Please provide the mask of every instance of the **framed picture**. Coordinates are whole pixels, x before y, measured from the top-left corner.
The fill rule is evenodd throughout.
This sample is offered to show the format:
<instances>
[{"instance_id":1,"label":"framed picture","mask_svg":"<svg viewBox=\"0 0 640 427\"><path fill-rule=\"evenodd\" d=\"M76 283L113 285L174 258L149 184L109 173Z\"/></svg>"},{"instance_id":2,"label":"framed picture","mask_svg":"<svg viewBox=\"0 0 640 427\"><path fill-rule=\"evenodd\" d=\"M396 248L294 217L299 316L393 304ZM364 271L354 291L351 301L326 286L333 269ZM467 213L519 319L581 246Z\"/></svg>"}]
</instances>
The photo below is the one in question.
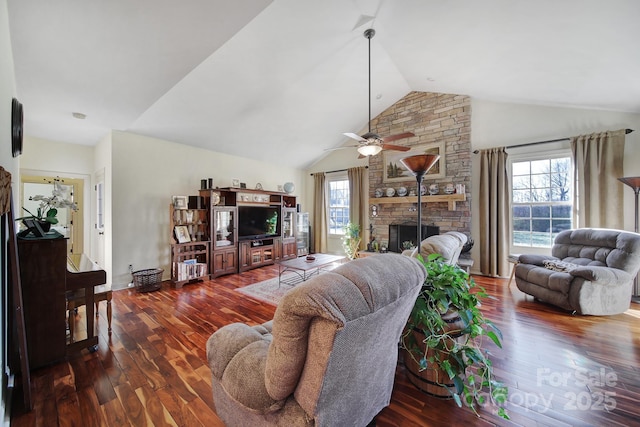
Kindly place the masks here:
<instances>
[{"instance_id":1,"label":"framed picture","mask_svg":"<svg viewBox=\"0 0 640 427\"><path fill-rule=\"evenodd\" d=\"M180 243L186 243L191 242L191 240L189 232L187 226L175 226L175 230L174 230L176 238L179 244Z\"/></svg>"},{"instance_id":2,"label":"framed picture","mask_svg":"<svg viewBox=\"0 0 640 427\"><path fill-rule=\"evenodd\" d=\"M399 161L403 158L419 154L436 154L441 155L439 159L425 175L423 179L429 179L442 178L446 176L446 172L445 167L446 163L445 154L445 142L437 142L439 143L422 144L414 146L409 151L403 152L388 150L383 151L383 162L384 166L383 175L383 182L395 182L415 180L415 176Z\"/></svg>"},{"instance_id":3,"label":"framed picture","mask_svg":"<svg viewBox=\"0 0 640 427\"><path fill-rule=\"evenodd\" d=\"M187 198L187 196L173 196L172 200L175 209L187 209L188 205Z\"/></svg>"}]
</instances>

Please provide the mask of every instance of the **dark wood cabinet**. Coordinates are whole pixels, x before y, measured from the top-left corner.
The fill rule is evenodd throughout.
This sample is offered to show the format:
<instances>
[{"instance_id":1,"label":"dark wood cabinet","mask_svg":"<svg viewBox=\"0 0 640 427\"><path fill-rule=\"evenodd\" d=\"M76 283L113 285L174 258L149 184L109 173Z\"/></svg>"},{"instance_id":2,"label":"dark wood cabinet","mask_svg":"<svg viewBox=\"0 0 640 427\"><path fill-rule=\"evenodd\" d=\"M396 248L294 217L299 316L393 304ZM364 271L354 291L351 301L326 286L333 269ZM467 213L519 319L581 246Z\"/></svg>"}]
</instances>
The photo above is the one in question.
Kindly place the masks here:
<instances>
[{"instance_id":1,"label":"dark wood cabinet","mask_svg":"<svg viewBox=\"0 0 640 427\"><path fill-rule=\"evenodd\" d=\"M269 265L283 259L296 258L299 254L294 231L296 227L296 197L278 192L229 187L230 188L200 189L199 194L207 211L205 239L210 241L210 277L214 278L223 275L247 271L253 268ZM277 216L282 222L278 233L264 233L270 237L262 238L258 233L253 240L250 235L239 236L239 217L243 208L248 206L267 207L277 211Z\"/></svg>"},{"instance_id":2,"label":"dark wood cabinet","mask_svg":"<svg viewBox=\"0 0 640 427\"><path fill-rule=\"evenodd\" d=\"M236 247L232 247L225 250L217 250L212 252L212 275L215 277L226 274L231 274L237 272L237 251Z\"/></svg>"},{"instance_id":3,"label":"dark wood cabinet","mask_svg":"<svg viewBox=\"0 0 640 427\"><path fill-rule=\"evenodd\" d=\"M25 325L30 368L34 369L58 362L65 358L66 350L66 301L65 297L66 283L66 250L67 241L63 237L54 239L18 239L18 253L22 290Z\"/></svg>"},{"instance_id":4,"label":"dark wood cabinet","mask_svg":"<svg viewBox=\"0 0 640 427\"><path fill-rule=\"evenodd\" d=\"M271 238L269 239L262 239L240 242L239 246L240 262L240 272L261 266L273 264L275 260L275 241L280 240Z\"/></svg>"},{"instance_id":5,"label":"dark wood cabinet","mask_svg":"<svg viewBox=\"0 0 640 427\"><path fill-rule=\"evenodd\" d=\"M238 249L237 240L237 208L233 206L211 206L211 217L210 221L211 227L210 232L212 244L212 256L211 265L212 277L217 277L221 275L238 273L237 253Z\"/></svg>"}]
</instances>

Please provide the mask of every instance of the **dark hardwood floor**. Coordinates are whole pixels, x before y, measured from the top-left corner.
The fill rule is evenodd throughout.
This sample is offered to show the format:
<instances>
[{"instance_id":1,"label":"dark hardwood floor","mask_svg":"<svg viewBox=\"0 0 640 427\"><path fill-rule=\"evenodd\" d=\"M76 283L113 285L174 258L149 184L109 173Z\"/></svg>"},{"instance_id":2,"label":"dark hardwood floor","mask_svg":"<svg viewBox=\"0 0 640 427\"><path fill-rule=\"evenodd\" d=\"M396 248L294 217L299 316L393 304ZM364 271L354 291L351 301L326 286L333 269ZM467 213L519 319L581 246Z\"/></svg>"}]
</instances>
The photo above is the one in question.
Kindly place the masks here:
<instances>
[{"instance_id":1,"label":"dark hardwood floor","mask_svg":"<svg viewBox=\"0 0 640 427\"><path fill-rule=\"evenodd\" d=\"M113 334L107 335L105 304L101 303L98 322L99 350L93 354L86 351L64 363L32 372L34 411L26 412L20 407L21 393L15 393L12 426L140 426L145 425L222 426L213 408L209 369L206 363L205 342L213 331L230 322L261 323L272 318L275 308L245 297L233 289L277 275L276 267L271 266L198 284L188 285L177 291L166 282L160 291L144 294L129 290L113 292ZM509 385L510 393L508 406L511 422L494 416L492 407L481 408L479 418L468 409L458 409L453 401L434 398L417 391L407 380L402 366L398 367L392 403L377 416L377 426L521 425L526 426L640 426L640 305L635 304L624 314L607 317L588 317L574 316L526 297L506 280L475 277L476 282L485 287L496 299L485 301L482 308L504 333L504 349L499 349L489 343L498 377Z\"/></svg>"}]
</instances>

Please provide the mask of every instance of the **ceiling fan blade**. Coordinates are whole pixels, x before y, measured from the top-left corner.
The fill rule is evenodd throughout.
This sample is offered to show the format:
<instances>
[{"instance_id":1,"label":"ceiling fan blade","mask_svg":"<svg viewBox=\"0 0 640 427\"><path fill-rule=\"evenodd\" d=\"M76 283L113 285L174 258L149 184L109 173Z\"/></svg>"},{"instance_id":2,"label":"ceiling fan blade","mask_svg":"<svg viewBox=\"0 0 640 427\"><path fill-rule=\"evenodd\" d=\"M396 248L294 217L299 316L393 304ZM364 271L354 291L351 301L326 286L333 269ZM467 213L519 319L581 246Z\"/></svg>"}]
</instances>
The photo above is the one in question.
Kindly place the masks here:
<instances>
[{"instance_id":1,"label":"ceiling fan blade","mask_svg":"<svg viewBox=\"0 0 640 427\"><path fill-rule=\"evenodd\" d=\"M415 136L416 135L411 132L407 132L403 133L389 136L382 138L384 143L389 142L390 142L401 139Z\"/></svg>"},{"instance_id":2,"label":"ceiling fan blade","mask_svg":"<svg viewBox=\"0 0 640 427\"><path fill-rule=\"evenodd\" d=\"M358 146L354 145L346 145L344 146L343 146L331 148L324 149L324 151L332 151L344 149L349 148L355 148Z\"/></svg>"},{"instance_id":3,"label":"ceiling fan blade","mask_svg":"<svg viewBox=\"0 0 640 427\"><path fill-rule=\"evenodd\" d=\"M355 140L363 142L367 142L365 141L367 140L358 135L353 133L343 133L343 135L344 135Z\"/></svg>"},{"instance_id":4,"label":"ceiling fan blade","mask_svg":"<svg viewBox=\"0 0 640 427\"><path fill-rule=\"evenodd\" d=\"M404 151L409 151L411 147L395 145L383 143L382 146L383 150L387 150Z\"/></svg>"}]
</instances>

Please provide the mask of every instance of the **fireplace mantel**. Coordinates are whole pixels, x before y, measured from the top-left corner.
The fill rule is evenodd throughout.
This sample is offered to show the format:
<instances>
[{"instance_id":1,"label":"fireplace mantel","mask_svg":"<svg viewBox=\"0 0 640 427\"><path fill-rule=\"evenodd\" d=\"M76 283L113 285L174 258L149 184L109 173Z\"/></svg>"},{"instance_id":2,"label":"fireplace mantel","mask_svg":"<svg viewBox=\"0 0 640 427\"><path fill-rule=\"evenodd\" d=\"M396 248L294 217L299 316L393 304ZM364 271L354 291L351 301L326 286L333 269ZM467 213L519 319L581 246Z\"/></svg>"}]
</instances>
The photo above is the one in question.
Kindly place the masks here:
<instances>
[{"instance_id":1,"label":"fireplace mantel","mask_svg":"<svg viewBox=\"0 0 640 427\"><path fill-rule=\"evenodd\" d=\"M424 203L431 203L448 202L448 210L455 211L456 209L456 201L466 201L466 194L443 194L441 195L426 195L421 197L421 201ZM407 197L392 197L370 198L369 201L370 204L388 204L411 203L417 203L417 196L409 196Z\"/></svg>"}]
</instances>

